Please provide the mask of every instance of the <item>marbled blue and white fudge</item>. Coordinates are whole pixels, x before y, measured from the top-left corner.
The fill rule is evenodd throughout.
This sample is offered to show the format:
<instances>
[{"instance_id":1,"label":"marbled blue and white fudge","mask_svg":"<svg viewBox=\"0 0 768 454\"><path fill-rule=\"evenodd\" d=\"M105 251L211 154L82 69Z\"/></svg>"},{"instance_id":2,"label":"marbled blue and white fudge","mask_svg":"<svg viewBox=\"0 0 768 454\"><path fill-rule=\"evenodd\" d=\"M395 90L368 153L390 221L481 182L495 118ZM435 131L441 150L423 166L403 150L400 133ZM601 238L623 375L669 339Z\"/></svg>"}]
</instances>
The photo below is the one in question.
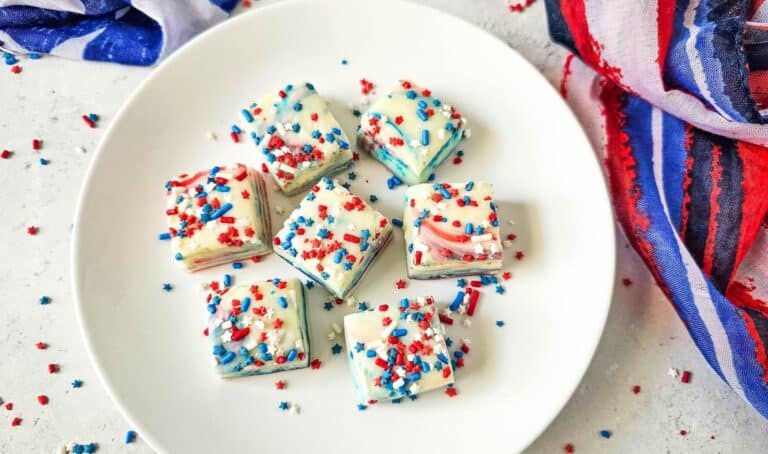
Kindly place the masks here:
<instances>
[{"instance_id":1,"label":"marbled blue and white fudge","mask_svg":"<svg viewBox=\"0 0 768 454\"><path fill-rule=\"evenodd\" d=\"M183 174L166 182L168 232L159 235L163 239L170 239L175 259L189 270L194 271L255 256L267 254L271 251L270 238L270 220L263 180L258 172L240 163L227 166L218 166L192 174Z\"/></svg>"},{"instance_id":2,"label":"marbled blue and white fudge","mask_svg":"<svg viewBox=\"0 0 768 454\"><path fill-rule=\"evenodd\" d=\"M500 270L503 262L499 223L490 183L480 181L474 182L470 181L465 183L427 183L409 187L406 193L403 226L406 243L407 268L409 277L416 279L424 279L492 273Z\"/></svg>"},{"instance_id":3,"label":"marbled blue and white fudge","mask_svg":"<svg viewBox=\"0 0 768 454\"><path fill-rule=\"evenodd\" d=\"M281 190L288 195L296 194L314 183L322 176L334 174L351 166L353 155L348 138L331 112L325 99L320 96L310 82L296 85L288 85L282 89L268 94L241 112L244 123L244 130L249 131L261 152L267 168Z\"/></svg>"},{"instance_id":4,"label":"marbled blue and white fudge","mask_svg":"<svg viewBox=\"0 0 768 454\"><path fill-rule=\"evenodd\" d=\"M348 315L344 319L344 329L349 362L355 389L361 402L372 400L385 400L418 394L452 384L454 380L453 370L443 328L439 320L434 299L429 297L413 299L404 298L391 304L383 304L369 310Z\"/></svg>"},{"instance_id":5,"label":"marbled blue and white fudge","mask_svg":"<svg viewBox=\"0 0 768 454\"><path fill-rule=\"evenodd\" d=\"M357 137L358 144L389 169L398 178L410 185L426 181L430 174L451 154L463 137L468 136L469 131L466 127L466 121L454 107L433 96L429 90L421 88L408 81L402 81L390 94L374 103L362 117Z\"/></svg>"},{"instance_id":6,"label":"marbled blue and white fudge","mask_svg":"<svg viewBox=\"0 0 768 454\"><path fill-rule=\"evenodd\" d=\"M276 372L307 367L309 363L310 345L306 318L304 288L299 279L275 279L248 286L238 286L228 287L221 285L212 288L206 302L210 317L208 324L208 335L213 345L213 354L216 371L221 378L228 378Z\"/></svg>"},{"instance_id":7,"label":"marbled blue and white fudge","mask_svg":"<svg viewBox=\"0 0 768 454\"><path fill-rule=\"evenodd\" d=\"M388 219L332 179L324 177L314 186L289 217L273 240L275 253L340 299L346 297L358 283L391 237L392 227Z\"/></svg>"}]
</instances>

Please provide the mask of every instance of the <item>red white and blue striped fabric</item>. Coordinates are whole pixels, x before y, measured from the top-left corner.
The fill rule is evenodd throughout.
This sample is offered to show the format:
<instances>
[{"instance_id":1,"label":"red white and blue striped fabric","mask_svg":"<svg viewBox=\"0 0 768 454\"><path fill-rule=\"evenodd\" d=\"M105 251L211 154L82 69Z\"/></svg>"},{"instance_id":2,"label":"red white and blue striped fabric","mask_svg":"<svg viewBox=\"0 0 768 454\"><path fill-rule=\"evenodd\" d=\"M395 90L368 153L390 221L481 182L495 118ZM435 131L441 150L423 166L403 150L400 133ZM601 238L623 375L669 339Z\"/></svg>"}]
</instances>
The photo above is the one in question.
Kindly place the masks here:
<instances>
[{"instance_id":1,"label":"red white and blue striped fabric","mask_svg":"<svg viewBox=\"0 0 768 454\"><path fill-rule=\"evenodd\" d=\"M574 52L565 62L560 91L583 122L593 144L603 158L618 222L675 308L702 354L717 374L764 416L768 415L768 163L768 0L546 0L551 37Z\"/></svg>"}]
</instances>

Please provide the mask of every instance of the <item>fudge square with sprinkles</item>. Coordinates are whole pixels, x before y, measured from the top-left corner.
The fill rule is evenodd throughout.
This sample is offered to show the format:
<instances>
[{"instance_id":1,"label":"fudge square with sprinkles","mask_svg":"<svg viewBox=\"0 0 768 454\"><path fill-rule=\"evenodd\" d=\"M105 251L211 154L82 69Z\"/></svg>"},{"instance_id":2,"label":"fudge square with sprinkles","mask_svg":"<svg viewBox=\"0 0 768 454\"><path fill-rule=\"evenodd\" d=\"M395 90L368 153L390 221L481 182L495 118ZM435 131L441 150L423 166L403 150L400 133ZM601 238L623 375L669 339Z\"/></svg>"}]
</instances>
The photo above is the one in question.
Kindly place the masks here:
<instances>
[{"instance_id":1,"label":"fudge square with sprinkles","mask_svg":"<svg viewBox=\"0 0 768 454\"><path fill-rule=\"evenodd\" d=\"M241 112L244 123L244 130L249 131L252 138L261 151L266 168L272 176L280 189L287 195L293 195L305 189L317 181L321 176L334 174L350 167L353 161L353 154L349 140L329 108L327 102L317 92L311 82L297 85L287 85L282 89L268 94Z\"/></svg>"},{"instance_id":2,"label":"fudge square with sprinkles","mask_svg":"<svg viewBox=\"0 0 768 454\"><path fill-rule=\"evenodd\" d=\"M221 378L229 378L269 373L308 367L309 363L310 347L306 316L304 288L300 280L276 278L246 286L236 286L230 287L214 282L206 299L206 304L210 317L208 324L208 335L213 345L213 354L216 371Z\"/></svg>"},{"instance_id":3,"label":"fudge square with sprinkles","mask_svg":"<svg viewBox=\"0 0 768 454\"><path fill-rule=\"evenodd\" d=\"M229 166L218 166L192 174L183 174L166 182L168 231L159 235L160 239L170 240L175 259L189 270L194 271L255 256L265 255L271 251L270 236L270 221L264 183L258 172L242 164L233 164Z\"/></svg>"},{"instance_id":4,"label":"fudge square with sprinkles","mask_svg":"<svg viewBox=\"0 0 768 454\"><path fill-rule=\"evenodd\" d=\"M403 223L406 251L408 276L415 279L425 279L499 272L503 262L499 223L490 183L481 181L463 183L427 183L409 187L406 193Z\"/></svg>"},{"instance_id":5,"label":"fudge square with sprinkles","mask_svg":"<svg viewBox=\"0 0 768 454\"><path fill-rule=\"evenodd\" d=\"M393 227L387 218L372 208L359 197L351 193L337 182L324 176L309 192L286 221L273 240L275 253L323 287L338 298L345 298L358 283L390 239Z\"/></svg>"},{"instance_id":6,"label":"fudge square with sprinkles","mask_svg":"<svg viewBox=\"0 0 768 454\"><path fill-rule=\"evenodd\" d=\"M438 318L436 305L433 297L418 297L414 299L405 298L344 317L344 329L349 363L356 392L361 402L373 400L385 400L414 395L452 384L455 379L443 328Z\"/></svg>"},{"instance_id":7,"label":"fudge square with sprinkles","mask_svg":"<svg viewBox=\"0 0 768 454\"><path fill-rule=\"evenodd\" d=\"M358 144L384 165L401 180L410 185L425 182L429 176L453 151L464 137L469 137L466 119L452 106L433 96L430 90L419 87L409 81L401 81L388 95L374 103L362 117L357 137Z\"/></svg>"}]
</instances>

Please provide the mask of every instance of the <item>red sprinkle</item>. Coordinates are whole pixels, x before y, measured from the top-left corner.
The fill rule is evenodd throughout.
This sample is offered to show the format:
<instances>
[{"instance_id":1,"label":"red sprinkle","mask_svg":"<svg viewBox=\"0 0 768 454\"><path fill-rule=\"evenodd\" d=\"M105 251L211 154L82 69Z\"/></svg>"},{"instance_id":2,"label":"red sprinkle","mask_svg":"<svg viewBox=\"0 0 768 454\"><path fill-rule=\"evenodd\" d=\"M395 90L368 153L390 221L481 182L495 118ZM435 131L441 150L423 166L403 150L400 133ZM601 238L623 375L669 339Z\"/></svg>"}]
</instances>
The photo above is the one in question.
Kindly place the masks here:
<instances>
[{"instance_id":1,"label":"red sprinkle","mask_svg":"<svg viewBox=\"0 0 768 454\"><path fill-rule=\"evenodd\" d=\"M316 358L317 359L313 359L310 363L310 367L314 370L315 370L319 369L322 365L322 361Z\"/></svg>"},{"instance_id":2,"label":"red sprinkle","mask_svg":"<svg viewBox=\"0 0 768 454\"><path fill-rule=\"evenodd\" d=\"M683 429L682 428L679 432L681 436L686 436L688 432L686 431L688 430Z\"/></svg>"},{"instance_id":3,"label":"red sprinkle","mask_svg":"<svg viewBox=\"0 0 768 454\"><path fill-rule=\"evenodd\" d=\"M282 380L278 380L275 384L276 389L280 390L284 390L286 387L286 382Z\"/></svg>"},{"instance_id":4,"label":"red sprinkle","mask_svg":"<svg viewBox=\"0 0 768 454\"><path fill-rule=\"evenodd\" d=\"M443 324L448 325L453 325L454 321L454 320L446 315L442 314L440 314L439 317L440 320Z\"/></svg>"},{"instance_id":5,"label":"red sprinkle","mask_svg":"<svg viewBox=\"0 0 768 454\"><path fill-rule=\"evenodd\" d=\"M522 260L525 256L525 255L523 251L517 251L515 254L515 258L518 260Z\"/></svg>"},{"instance_id":6,"label":"red sprinkle","mask_svg":"<svg viewBox=\"0 0 768 454\"><path fill-rule=\"evenodd\" d=\"M81 117L84 122L91 128L96 128L96 123L87 115L82 115Z\"/></svg>"},{"instance_id":7,"label":"red sprinkle","mask_svg":"<svg viewBox=\"0 0 768 454\"><path fill-rule=\"evenodd\" d=\"M48 370L49 374L51 374L58 373L60 368L58 364L50 363L52 364L48 364Z\"/></svg>"},{"instance_id":8,"label":"red sprinkle","mask_svg":"<svg viewBox=\"0 0 768 454\"><path fill-rule=\"evenodd\" d=\"M367 95L371 93L371 92L375 87L375 85L371 82L365 79L361 79L360 82L361 87L361 91L363 95Z\"/></svg>"},{"instance_id":9,"label":"red sprinkle","mask_svg":"<svg viewBox=\"0 0 768 454\"><path fill-rule=\"evenodd\" d=\"M22 72L22 67L19 66L19 65L15 65L11 68L11 72L15 74L18 74Z\"/></svg>"},{"instance_id":10,"label":"red sprinkle","mask_svg":"<svg viewBox=\"0 0 768 454\"><path fill-rule=\"evenodd\" d=\"M12 152L6 149L5 149L0 152L0 158L3 159L9 159L13 154Z\"/></svg>"},{"instance_id":11,"label":"red sprinkle","mask_svg":"<svg viewBox=\"0 0 768 454\"><path fill-rule=\"evenodd\" d=\"M575 448L573 444L572 443L568 443L563 446L563 451L568 454L571 454L575 452Z\"/></svg>"},{"instance_id":12,"label":"red sprinkle","mask_svg":"<svg viewBox=\"0 0 768 454\"><path fill-rule=\"evenodd\" d=\"M403 289L407 287L407 283L405 280L401 279L397 280L399 281L396 281L395 286L398 289Z\"/></svg>"},{"instance_id":13,"label":"red sprinkle","mask_svg":"<svg viewBox=\"0 0 768 454\"><path fill-rule=\"evenodd\" d=\"M512 273L508 271L504 272L503 271L502 277L504 280L508 280L511 279Z\"/></svg>"},{"instance_id":14,"label":"red sprinkle","mask_svg":"<svg viewBox=\"0 0 768 454\"><path fill-rule=\"evenodd\" d=\"M5 406L6 410L11 411L13 408L13 403L11 402L9 402L5 404Z\"/></svg>"},{"instance_id":15,"label":"red sprinkle","mask_svg":"<svg viewBox=\"0 0 768 454\"><path fill-rule=\"evenodd\" d=\"M458 165L462 163L463 161L461 157L458 156L453 159L453 163L454 165Z\"/></svg>"},{"instance_id":16,"label":"red sprinkle","mask_svg":"<svg viewBox=\"0 0 768 454\"><path fill-rule=\"evenodd\" d=\"M686 384L690 382L691 376L691 372L686 370L682 372L681 378L681 382Z\"/></svg>"},{"instance_id":17,"label":"red sprinkle","mask_svg":"<svg viewBox=\"0 0 768 454\"><path fill-rule=\"evenodd\" d=\"M634 385L632 388L632 392L635 394L639 394L641 390L641 389L640 385Z\"/></svg>"},{"instance_id":18,"label":"red sprinkle","mask_svg":"<svg viewBox=\"0 0 768 454\"><path fill-rule=\"evenodd\" d=\"M18 417L14 417L10 424L14 427L21 425L22 419Z\"/></svg>"},{"instance_id":19,"label":"red sprinkle","mask_svg":"<svg viewBox=\"0 0 768 454\"><path fill-rule=\"evenodd\" d=\"M32 142L32 146L33 150L40 150L42 147L42 140L38 139L33 139Z\"/></svg>"},{"instance_id":20,"label":"red sprinkle","mask_svg":"<svg viewBox=\"0 0 768 454\"><path fill-rule=\"evenodd\" d=\"M507 239L511 241L512 241L516 240L517 236L516 234L512 233L511 233L507 235Z\"/></svg>"},{"instance_id":21,"label":"red sprinkle","mask_svg":"<svg viewBox=\"0 0 768 454\"><path fill-rule=\"evenodd\" d=\"M254 256L250 258L253 263L259 263L261 261L261 257L259 256Z\"/></svg>"},{"instance_id":22,"label":"red sprinkle","mask_svg":"<svg viewBox=\"0 0 768 454\"><path fill-rule=\"evenodd\" d=\"M252 4L250 0L243 0L242 3L241 3L244 8L250 8Z\"/></svg>"},{"instance_id":23,"label":"red sprinkle","mask_svg":"<svg viewBox=\"0 0 768 454\"><path fill-rule=\"evenodd\" d=\"M39 230L40 229L36 226L28 226L26 231L27 231L28 234L33 236L37 234Z\"/></svg>"},{"instance_id":24,"label":"red sprinkle","mask_svg":"<svg viewBox=\"0 0 768 454\"><path fill-rule=\"evenodd\" d=\"M526 0L523 2L514 4L510 3L508 6L509 11L514 13L518 13L522 12L533 4L537 0Z\"/></svg>"},{"instance_id":25,"label":"red sprinkle","mask_svg":"<svg viewBox=\"0 0 768 454\"><path fill-rule=\"evenodd\" d=\"M35 345L37 349L42 350L43 350L47 349L48 345L47 343L43 342L37 342Z\"/></svg>"},{"instance_id":26,"label":"red sprinkle","mask_svg":"<svg viewBox=\"0 0 768 454\"><path fill-rule=\"evenodd\" d=\"M45 395L38 395L37 397L37 401L38 401L40 405L47 405L49 402L49 398Z\"/></svg>"},{"instance_id":27,"label":"red sprinkle","mask_svg":"<svg viewBox=\"0 0 768 454\"><path fill-rule=\"evenodd\" d=\"M622 284L626 287L628 287L632 285L633 281L630 279L625 277L625 278L622 279Z\"/></svg>"},{"instance_id":28,"label":"red sprinkle","mask_svg":"<svg viewBox=\"0 0 768 454\"><path fill-rule=\"evenodd\" d=\"M452 387L448 387L450 388L446 388L445 393L447 396L451 398L456 396L458 394L456 388ZM444 368L447 369L449 368Z\"/></svg>"}]
</instances>

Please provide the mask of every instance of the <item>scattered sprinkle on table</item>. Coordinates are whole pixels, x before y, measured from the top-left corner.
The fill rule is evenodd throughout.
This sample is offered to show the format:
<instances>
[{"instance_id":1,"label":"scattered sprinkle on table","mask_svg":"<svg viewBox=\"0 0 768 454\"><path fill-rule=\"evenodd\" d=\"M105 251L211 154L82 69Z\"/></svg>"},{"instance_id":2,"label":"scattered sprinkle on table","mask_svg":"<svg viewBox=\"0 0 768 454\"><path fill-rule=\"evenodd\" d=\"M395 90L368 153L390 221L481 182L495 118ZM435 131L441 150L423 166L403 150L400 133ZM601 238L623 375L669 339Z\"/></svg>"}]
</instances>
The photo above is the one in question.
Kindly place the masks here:
<instances>
[{"instance_id":1,"label":"scattered sprinkle on table","mask_svg":"<svg viewBox=\"0 0 768 454\"><path fill-rule=\"evenodd\" d=\"M686 436L688 432L686 431L688 430L682 429L679 432L679 434L682 436Z\"/></svg>"},{"instance_id":2,"label":"scattered sprinkle on table","mask_svg":"<svg viewBox=\"0 0 768 454\"><path fill-rule=\"evenodd\" d=\"M633 282L631 279L625 277L625 278L622 279L622 284L626 287L632 286Z\"/></svg>"},{"instance_id":3,"label":"scattered sprinkle on table","mask_svg":"<svg viewBox=\"0 0 768 454\"><path fill-rule=\"evenodd\" d=\"M49 165L50 164L50 160L41 157L39 160L40 165L45 166Z\"/></svg>"},{"instance_id":4,"label":"scattered sprinkle on table","mask_svg":"<svg viewBox=\"0 0 768 454\"><path fill-rule=\"evenodd\" d=\"M76 379L71 382L71 387L76 389L82 387L83 383L84 382L78 379Z\"/></svg>"},{"instance_id":5,"label":"scattered sprinkle on table","mask_svg":"<svg viewBox=\"0 0 768 454\"><path fill-rule=\"evenodd\" d=\"M35 347L39 350L43 350L47 349L48 345L47 343L43 342L37 342L35 345Z\"/></svg>"},{"instance_id":6,"label":"scattered sprinkle on table","mask_svg":"<svg viewBox=\"0 0 768 454\"><path fill-rule=\"evenodd\" d=\"M8 159L14 154L10 150L4 149L0 152L0 158L3 159Z\"/></svg>"},{"instance_id":7,"label":"scattered sprinkle on table","mask_svg":"<svg viewBox=\"0 0 768 454\"><path fill-rule=\"evenodd\" d=\"M128 430L125 435L125 442L126 444L130 444L134 442L136 438L136 432L132 430Z\"/></svg>"},{"instance_id":8,"label":"scattered sprinkle on table","mask_svg":"<svg viewBox=\"0 0 768 454\"><path fill-rule=\"evenodd\" d=\"M327 301L323 304L323 308L327 311L329 311L333 309L333 303L329 301Z\"/></svg>"},{"instance_id":9,"label":"scattered sprinkle on table","mask_svg":"<svg viewBox=\"0 0 768 454\"><path fill-rule=\"evenodd\" d=\"M331 348L332 353L333 355L337 355L341 353L342 349L342 347L340 344L336 343Z\"/></svg>"},{"instance_id":10,"label":"scattered sprinkle on table","mask_svg":"<svg viewBox=\"0 0 768 454\"><path fill-rule=\"evenodd\" d=\"M448 387L447 389L446 387L445 394L450 398L455 397L458 393L455 387Z\"/></svg>"},{"instance_id":11,"label":"scattered sprinkle on table","mask_svg":"<svg viewBox=\"0 0 768 454\"><path fill-rule=\"evenodd\" d=\"M289 407L289 403L285 401L281 401L278 406L279 409L283 411L287 410Z\"/></svg>"},{"instance_id":12,"label":"scattered sprinkle on table","mask_svg":"<svg viewBox=\"0 0 768 454\"><path fill-rule=\"evenodd\" d=\"M13 408L13 403L11 402L7 402L4 407L5 407L6 410L11 411Z\"/></svg>"},{"instance_id":13,"label":"scattered sprinkle on table","mask_svg":"<svg viewBox=\"0 0 768 454\"><path fill-rule=\"evenodd\" d=\"M525 255L523 251L517 251L515 254L515 258L520 261L521 260L525 257Z\"/></svg>"},{"instance_id":14,"label":"scattered sprinkle on table","mask_svg":"<svg viewBox=\"0 0 768 454\"><path fill-rule=\"evenodd\" d=\"M575 448L573 444L572 443L568 443L563 446L563 451L568 454L571 454L575 452Z\"/></svg>"},{"instance_id":15,"label":"scattered sprinkle on table","mask_svg":"<svg viewBox=\"0 0 768 454\"><path fill-rule=\"evenodd\" d=\"M59 365L54 363L50 363L47 367L49 374L55 374L59 372L60 368L60 366Z\"/></svg>"},{"instance_id":16,"label":"scattered sprinkle on table","mask_svg":"<svg viewBox=\"0 0 768 454\"><path fill-rule=\"evenodd\" d=\"M505 322L501 320L497 320L495 323L497 327L503 327L505 324Z\"/></svg>"},{"instance_id":17,"label":"scattered sprinkle on table","mask_svg":"<svg viewBox=\"0 0 768 454\"><path fill-rule=\"evenodd\" d=\"M311 369L316 370L322 367L322 361L316 358L311 361L310 364Z\"/></svg>"},{"instance_id":18,"label":"scattered sprinkle on table","mask_svg":"<svg viewBox=\"0 0 768 454\"><path fill-rule=\"evenodd\" d=\"M690 382L691 376L692 375L690 371L686 370L684 370L681 376L681 382L687 384Z\"/></svg>"},{"instance_id":19,"label":"scattered sprinkle on table","mask_svg":"<svg viewBox=\"0 0 768 454\"><path fill-rule=\"evenodd\" d=\"M346 59L342 59L341 61L341 65L348 65L348 60Z\"/></svg>"},{"instance_id":20,"label":"scattered sprinkle on table","mask_svg":"<svg viewBox=\"0 0 768 454\"><path fill-rule=\"evenodd\" d=\"M399 279L399 280L395 282L395 285L396 289L404 289L407 287L407 283L405 280L401 279Z\"/></svg>"},{"instance_id":21,"label":"scattered sprinkle on table","mask_svg":"<svg viewBox=\"0 0 768 454\"><path fill-rule=\"evenodd\" d=\"M599 435L603 438L607 439L611 438L612 434L612 432L604 429L599 431Z\"/></svg>"},{"instance_id":22,"label":"scattered sprinkle on table","mask_svg":"<svg viewBox=\"0 0 768 454\"><path fill-rule=\"evenodd\" d=\"M359 403L361 404L357 404L357 409L360 411L364 411L368 408L367 407L365 404Z\"/></svg>"},{"instance_id":23,"label":"scattered sprinkle on table","mask_svg":"<svg viewBox=\"0 0 768 454\"><path fill-rule=\"evenodd\" d=\"M37 150L36 151L41 149L43 144L43 140L39 139L36 138L32 140L32 146L33 150Z\"/></svg>"},{"instance_id":24,"label":"scattered sprinkle on table","mask_svg":"<svg viewBox=\"0 0 768 454\"><path fill-rule=\"evenodd\" d=\"M162 290L166 292L169 292L173 290L173 286L170 283L166 282L162 284Z\"/></svg>"},{"instance_id":25,"label":"scattered sprinkle on table","mask_svg":"<svg viewBox=\"0 0 768 454\"><path fill-rule=\"evenodd\" d=\"M287 384L288 383L283 380L278 380L275 384L276 389L279 390L283 390L286 388Z\"/></svg>"},{"instance_id":26,"label":"scattered sprinkle on table","mask_svg":"<svg viewBox=\"0 0 768 454\"><path fill-rule=\"evenodd\" d=\"M632 388L632 392L635 394L639 394L641 391L641 386L639 385L634 385Z\"/></svg>"},{"instance_id":27,"label":"scattered sprinkle on table","mask_svg":"<svg viewBox=\"0 0 768 454\"><path fill-rule=\"evenodd\" d=\"M39 232L39 227L33 225L29 225L26 229L27 234L34 236Z\"/></svg>"},{"instance_id":28,"label":"scattered sprinkle on table","mask_svg":"<svg viewBox=\"0 0 768 454\"><path fill-rule=\"evenodd\" d=\"M372 82L364 78L360 80L361 90L362 95L367 95L371 93L374 89L376 85Z\"/></svg>"},{"instance_id":29,"label":"scattered sprinkle on table","mask_svg":"<svg viewBox=\"0 0 768 454\"><path fill-rule=\"evenodd\" d=\"M41 405L47 405L49 402L49 398L45 395L38 395L37 398L38 403Z\"/></svg>"},{"instance_id":30,"label":"scattered sprinkle on table","mask_svg":"<svg viewBox=\"0 0 768 454\"><path fill-rule=\"evenodd\" d=\"M49 303L53 300L48 296L41 296L39 299L39 304L44 305L50 304Z\"/></svg>"},{"instance_id":31,"label":"scattered sprinkle on table","mask_svg":"<svg viewBox=\"0 0 768 454\"><path fill-rule=\"evenodd\" d=\"M11 422L11 426L15 427L20 425L22 421L22 418L16 417L14 417Z\"/></svg>"}]
</instances>

